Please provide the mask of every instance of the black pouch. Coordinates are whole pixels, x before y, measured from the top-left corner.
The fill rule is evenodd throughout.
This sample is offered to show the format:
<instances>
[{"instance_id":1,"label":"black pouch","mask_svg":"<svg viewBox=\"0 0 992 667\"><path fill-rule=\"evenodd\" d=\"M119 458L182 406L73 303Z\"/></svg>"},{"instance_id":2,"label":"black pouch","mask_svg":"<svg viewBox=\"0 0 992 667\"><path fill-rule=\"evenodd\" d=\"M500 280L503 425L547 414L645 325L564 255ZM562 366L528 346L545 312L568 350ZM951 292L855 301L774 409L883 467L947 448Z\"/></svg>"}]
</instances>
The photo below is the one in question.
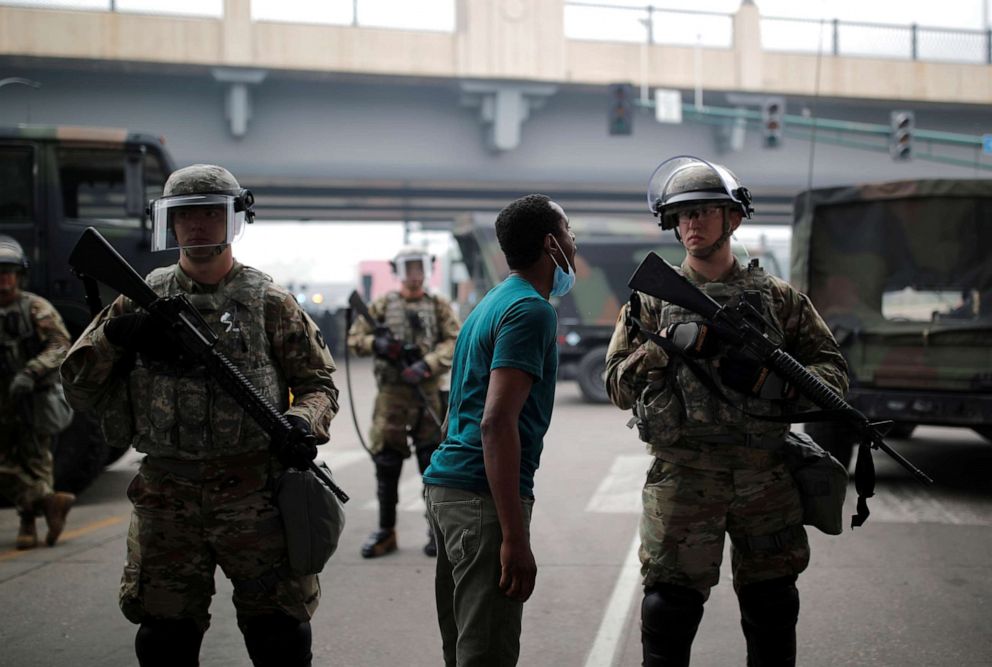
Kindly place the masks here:
<instances>
[{"instance_id":1,"label":"black pouch","mask_svg":"<svg viewBox=\"0 0 992 667\"><path fill-rule=\"evenodd\" d=\"M803 524L812 526L829 535L840 535L843 529L843 508L849 477L846 468L805 433L789 432L785 438L785 443L781 451L786 464L797 483L803 507Z\"/></svg>"},{"instance_id":2,"label":"black pouch","mask_svg":"<svg viewBox=\"0 0 992 667\"><path fill-rule=\"evenodd\" d=\"M281 514L285 533L290 570L296 575L318 574L336 550L346 520L342 503L326 484L312 471L289 468L281 475L276 489L275 500ZM333 480L330 470L324 462L316 463Z\"/></svg>"}]
</instances>

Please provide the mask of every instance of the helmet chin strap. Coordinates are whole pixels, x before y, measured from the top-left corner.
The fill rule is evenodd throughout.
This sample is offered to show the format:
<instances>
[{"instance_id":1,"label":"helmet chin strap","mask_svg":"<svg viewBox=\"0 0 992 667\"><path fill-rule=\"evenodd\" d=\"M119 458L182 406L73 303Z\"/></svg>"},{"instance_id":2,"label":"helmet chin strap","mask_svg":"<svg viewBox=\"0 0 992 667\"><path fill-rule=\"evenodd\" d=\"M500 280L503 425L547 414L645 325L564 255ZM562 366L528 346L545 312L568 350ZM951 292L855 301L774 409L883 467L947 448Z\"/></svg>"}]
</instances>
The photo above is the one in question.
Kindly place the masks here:
<instances>
[{"instance_id":1,"label":"helmet chin strap","mask_svg":"<svg viewBox=\"0 0 992 667\"><path fill-rule=\"evenodd\" d=\"M212 247L211 256L217 256L223 253L231 244L221 244ZM183 247L182 251L185 256L191 260L204 259L204 256L199 256L190 254L191 247ZM199 248L204 246L195 246Z\"/></svg>"}]
</instances>

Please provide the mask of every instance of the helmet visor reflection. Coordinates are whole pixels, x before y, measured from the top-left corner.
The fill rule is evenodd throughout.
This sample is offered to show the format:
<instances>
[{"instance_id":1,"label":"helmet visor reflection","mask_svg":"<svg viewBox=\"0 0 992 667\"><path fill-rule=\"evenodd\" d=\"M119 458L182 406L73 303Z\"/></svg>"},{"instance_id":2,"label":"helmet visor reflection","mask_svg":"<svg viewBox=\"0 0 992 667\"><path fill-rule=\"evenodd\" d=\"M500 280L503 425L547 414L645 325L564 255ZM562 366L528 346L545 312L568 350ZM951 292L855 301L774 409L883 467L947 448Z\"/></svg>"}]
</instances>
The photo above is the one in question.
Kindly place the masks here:
<instances>
[{"instance_id":1,"label":"helmet visor reflection","mask_svg":"<svg viewBox=\"0 0 992 667\"><path fill-rule=\"evenodd\" d=\"M163 197L153 201L150 206L150 214L152 221L152 252L181 248L218 246L231 243L238 238L244 227L245 210L235 211L236 196L221 194L197 194Z\"/></svg>"}]
</instances>

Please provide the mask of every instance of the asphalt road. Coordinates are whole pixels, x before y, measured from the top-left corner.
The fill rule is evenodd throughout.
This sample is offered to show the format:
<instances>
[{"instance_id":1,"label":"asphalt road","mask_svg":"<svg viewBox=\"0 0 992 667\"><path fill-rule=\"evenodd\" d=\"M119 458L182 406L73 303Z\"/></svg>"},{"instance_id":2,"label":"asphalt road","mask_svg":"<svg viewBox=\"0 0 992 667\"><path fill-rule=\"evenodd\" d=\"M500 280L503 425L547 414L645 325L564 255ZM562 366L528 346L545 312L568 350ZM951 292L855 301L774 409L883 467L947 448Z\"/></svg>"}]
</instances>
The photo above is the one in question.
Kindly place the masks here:
<instances>
[{"instance_id":1,"label":"asphalt road","mask_svg":"<svg viewBox=\"0 0 992 667\"><path fill-rule=\"evenodd\" d=\"M992 447L972 432L960 429L920 428L911 440L890 443L936 479L935 487L923 488L881 454L876 454L879 482L867 525L831 538L810 529L814 555L809 569L800 579L799 665L822 666L991 665L992 656ZM573 383L562 383L537 482L532 544L539 566L536 592L525 608L520 665L631 666L640 664L638 617L640 590L635 552L639 491L649 460L634 433L625 428L627 415L610 406L584 404ZM106 472L79 498L62 541L55 547L15 552L16 514L8 508L0 511L0 665L98 665L108 667L135 664L132 644L135 629L117 609L117 591L124 555L129 506L124 493L138 463L131 453ZM362 560L358 547L376 522L373 467L356 439L345 398L323 454L352 499L340 548L321 577L323 598L313 624L315 665L424 666L441 664L433 601L433 560L422 554L425 524L414 463L407 463L401 487L398 552L377 560ZM693 665L743 665L745 652L726 557L722 580L710 598L694 647ZM211 627L205 638L200 660L204 666L249 664L234 617L228 582L219 574ZM354 366L355 398L362 428L367 428L373 390L368 363ZM338 375L345 396L343 363Z\"/></svg>"}]
</instances>

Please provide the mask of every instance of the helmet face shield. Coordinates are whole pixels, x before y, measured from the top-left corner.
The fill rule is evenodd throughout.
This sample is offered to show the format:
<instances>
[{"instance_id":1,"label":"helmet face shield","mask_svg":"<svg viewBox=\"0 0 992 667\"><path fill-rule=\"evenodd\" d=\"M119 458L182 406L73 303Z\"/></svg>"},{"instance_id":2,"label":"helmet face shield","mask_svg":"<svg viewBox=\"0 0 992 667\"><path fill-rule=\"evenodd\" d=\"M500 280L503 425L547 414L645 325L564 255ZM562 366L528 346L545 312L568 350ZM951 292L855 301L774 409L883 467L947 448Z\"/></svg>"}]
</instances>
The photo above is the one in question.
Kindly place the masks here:
<instances>
[{"instance_id":1,"label":"helmet face shield","mask_svg":"<svg viewBox=\"0 0 992 667\"><path fill-rule=\"evenodd\" d=\"M419 269L425 285L430 282L433 261L433 257L425 252L422 254L404 254L397 257L394 262L396 274L400 281L405 281L411 278L411 268L415 272Z\"/></svg>"},{"instance_id":2,"label":"helmet face shield","mask_svg":"<svg viewBox=\"0 0 992 667\"><path fill-rule=\"evenodd\" d=\"M657 167L649 181L647 195L648 205L653 214L659 217L663 229L677 228L677 211L696 205L730 206L739 210L748 218L752 212L750 195L731 172L722 166L713 164L692 156L678 156L667 160Z\"/></svg>"},{"instance_id":3,"label":"helmet face shield","mask_svg":"<svg viewBox=\"0 0 992 667\"><path fill-rule=\"evenodd\" d=\"M229 244L238 239L245 228L246 217L250 217L250 205L246 206L246 197L223 194L189 194L163 197L151 202L149 212L152 222L152 251L159 251L182 248L220 246Z\"/></svg>"}]
</instances>

